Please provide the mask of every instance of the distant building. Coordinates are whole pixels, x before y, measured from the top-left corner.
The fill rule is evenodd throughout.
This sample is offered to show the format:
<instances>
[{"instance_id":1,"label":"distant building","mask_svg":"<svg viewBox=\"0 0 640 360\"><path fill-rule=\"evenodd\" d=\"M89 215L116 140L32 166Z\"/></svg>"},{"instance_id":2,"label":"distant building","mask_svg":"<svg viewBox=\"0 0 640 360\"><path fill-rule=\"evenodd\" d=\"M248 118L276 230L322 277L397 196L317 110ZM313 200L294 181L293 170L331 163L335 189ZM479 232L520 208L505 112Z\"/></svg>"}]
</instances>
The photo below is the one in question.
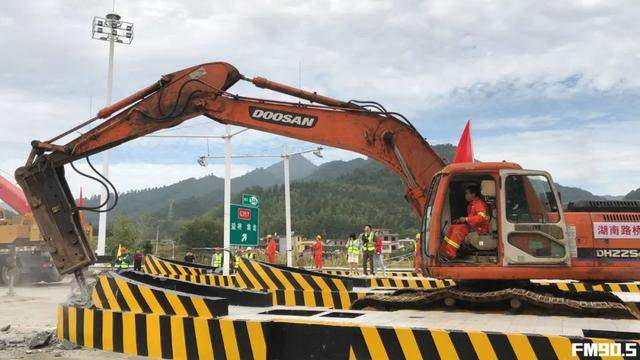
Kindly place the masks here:
<instances>
[{"instance_id":1,"label":"distant building","mask_svg":"<svg viewBox=\"0 0 640 360\"><path fill-rule=\"evenodd\" d=\"M401 245L398 243L399 235L400 234L392 232L390 229L380 228L374 228L373 231L379 232L382 239L382 252L385 254L389 254L399 249Z\"/></svg>"},{"instance_id":2,"label":"distant building","mask_svg":"<svg viewBox=\"0 0 640 360\"><path fill-rule=\"evenodd\" d=\"M397 233L392 233L390 229L378 228L374 228L373 231L375 231L380 232L383 241L388 241L391 243L397 243L397 242L399 238L399 234Z\"/></svg>"},{"instance_id":3,"label":"distant building","mask_svg":"<svg viewBox=\"0 0 640 360\"><path fill-rule=\"evenodd\" d=\"M400 249L404 248L408 248L408 247L416 249L415 248L415 239L411 238L407 238L403 239L399 239L398 241L399 247Z\"/></svg>"}]
</instances>

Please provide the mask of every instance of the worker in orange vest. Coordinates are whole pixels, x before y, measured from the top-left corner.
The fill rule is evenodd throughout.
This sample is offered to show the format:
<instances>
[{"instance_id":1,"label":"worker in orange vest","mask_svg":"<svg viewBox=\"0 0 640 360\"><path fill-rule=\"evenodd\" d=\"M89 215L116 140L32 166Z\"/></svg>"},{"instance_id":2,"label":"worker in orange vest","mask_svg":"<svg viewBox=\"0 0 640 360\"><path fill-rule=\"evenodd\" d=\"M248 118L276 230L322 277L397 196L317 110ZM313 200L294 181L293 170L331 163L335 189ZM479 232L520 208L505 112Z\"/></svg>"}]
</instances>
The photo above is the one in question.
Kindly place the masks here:
<instances>
[{"instance_id":1,"label":"worker in orange vest","mask_svg":"<svg viewBox=\"0 0 640 360\"><path fill-rule=\"evenodd\" d=\"M417 233L415 237L415 245L414 266L414 272L419 273L421 272L421 234Z\"/></svg>"},{"instance_id":2,"label":"worker in orange vest","mask_svg":"<svg viewBox=\"0 0 640 360\"><path fill-rule=\"evenodd\" d=\"M461 217L451 226L444 239L440 250L441 254L447 258L452 259L456 258L458 249L468 234L475 231L479 234L487 234L489 231L489 224L490 218L487 204L480 198L480 188L476 185L470 185L465 190L465 199L468 203L467 210L467 217Z\"/></svg>"},{"instance_id":3,"label":"worker in orange vest","mask_svg":"<svg viewBox=\"0 0 640 360\"><path fill-rule=\"evenodd\" d=\"M276 243L272 236L273 235L267 235L267 240L268 242L266 252L268 258L268 262L271 264L275 264L276 262L276 247L277 249Z\"/></svg>"},{"instance_id":4,"label":"worker in orange vest","mask_svg":"<svg viewBox=\"0 0 640 360\"><path fill-rule=\"evenodd\" d=\"M320 270L322 269L323 255L323 250L322 239L320 235L316 235L316 241L314 245L314 253L315 265L316 269Z\"/></svg>"}]
</instances>

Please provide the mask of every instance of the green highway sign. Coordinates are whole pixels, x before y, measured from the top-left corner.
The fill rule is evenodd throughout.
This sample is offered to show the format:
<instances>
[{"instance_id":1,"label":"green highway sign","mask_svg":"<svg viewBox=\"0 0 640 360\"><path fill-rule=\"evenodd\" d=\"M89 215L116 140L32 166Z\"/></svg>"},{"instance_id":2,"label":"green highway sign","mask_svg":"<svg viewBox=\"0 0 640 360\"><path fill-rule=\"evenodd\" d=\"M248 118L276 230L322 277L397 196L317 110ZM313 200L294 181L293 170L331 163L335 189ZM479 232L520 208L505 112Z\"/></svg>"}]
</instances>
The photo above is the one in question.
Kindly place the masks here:
<instances>
[{"instance_id":1,"label":"green highway sign","mask_svg":"<svg viewBox=\"0 0 640 360\"><path fill-rule=\"evenodd\" d=\"M259 207L259 197L255 195L249 194L242 194L242 204L248 206Z\"/></svg>"},{"instance_id":2,"label":"green highway sign","mask_svg":"<svg viewBox=\"0 0 640 360\"><path fill-rule=\"evenodd\" d=\"M259 208L251 206L235 204L231 204L230 211L231 211L230 222L230 244L238 246L257 246L259 241Z\"/></svg>"}]
</instances>

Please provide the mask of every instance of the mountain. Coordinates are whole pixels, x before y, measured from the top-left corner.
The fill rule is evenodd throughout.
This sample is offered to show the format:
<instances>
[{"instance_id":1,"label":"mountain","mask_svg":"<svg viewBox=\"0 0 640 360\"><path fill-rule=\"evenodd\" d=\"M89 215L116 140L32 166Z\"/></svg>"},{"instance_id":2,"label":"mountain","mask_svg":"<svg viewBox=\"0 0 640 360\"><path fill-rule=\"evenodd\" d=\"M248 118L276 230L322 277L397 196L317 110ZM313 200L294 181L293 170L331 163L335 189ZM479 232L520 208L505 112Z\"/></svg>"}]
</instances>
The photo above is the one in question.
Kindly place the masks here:
<instances>
[{"instance_id":1,"label":"mountain","mask_svg":"<svg viewBox=\"0 0 640 360\"><path fill-rule=\"evenodd\" d=\"M365 167L369 164L368 160L357 158L349 161L333 161L322 164L311 174L300 180L305 182L314 181L318 182L323 181L333 180L349 174L358 169Z\"/></svg>"},{"instance_id":2,"label":"mountain","mask_svg":"<svg viewBox=\"0 0 640 360\"><path fill-rule=\"evenodd\" d=\"M640 200L640 188L633 190L626 195L625 194L624 200Z\"/></svg>"},{"instance_id":3,"label":"mountain","mask_svg":"<svg viewBox=\"0 0 640 360\"><path fill-rule=\"evenodd\" d=\"M292 181L304 178L312 174L317 171L318 167L302 155L298 154L290 157L289 163L290 171L290 179ZM284 183L284 168L283 161L280 161L264 169L265 171L269 173L280 183ZM262 186L260 185L251 185L254 186Z\"/></svg>"},{"instance_id":4,"label":"mountain","mask_svg":"<svg viewBox=\"0 0 640 360\"><path fill-rule=\"evenodd\" d=\"M292 221L296 233L308 236L319 234L326 238L342 238L352 232L359 232L365 224L371 224L376 227L399 231L402 236L407 236L416 232L420 221L404 199L404 187L400 179L389 170L373 160L356 159L349 162L329 164L324 168L330 170L343 169L347 166L354 166L353 171L337 176L320 175L323 168L318 169L319 182L308 178L291 185ZM260 188L251 188L246 190L261 197L261 232L265 234L270 233L284 234L284 193L283 186L276 186L268 189ZM222 212L218 210L218 215Z\"/></svg>"},{"instance_id":5,"label":"mountain","mask_svg":"<svg viewBox=\"0 0 640 360\"><path fill-rule=\"evenodd\" d=\"M346 229L345 221L352 223L367 219L395 229L416 227L412 211L403 198L403 187L400 179L375 161L358 158L348 161L333 161L317 166L301 155L291 156L290 162L292 199L297 229L314 232L318 230L310 224L320 220L313 213L324 214L323 219L332 224L327 231L341 231ZM153 220L170 218L175 221L188 221L204 214L220 211L223 200L223 179L212 175L197 179L190 178L168 186L127 192L121 195L117 206L109 218L111 223L120 214L134 218L144 213ZM269 167L256 169L244 175L232 179L232 201L238 201L242 191L262 196L264 226L280 232L279 224L283 224L283 164L281 160ZM564 203L580 200L602 199L606 198L575 187L567 187L557 184ZM456 147L449 144L433 145L434 150L448 163L453 157ZM381 209L373 212L368 206L358 208L356 204L370 202ZM97 224L97 215L88 212L89 221ZM94 197L86 205L96 205L98 198ZM639 190L626 196L639 196Z\"/></svg>"},{"instance_id":6,"label":"mountain","mask_svg":"<svg viewBox=\"0 0 640 360\"><path fill-rule=\"evenodd\" d=\"M567 204L570 202L575 202L581 200L606 200L606 197L602 196L595 195L588 191L575 187L571 187L563 186L559 184L555 183L556 188L560 195L562 204Z\"/></svg>"},{"instance_id":7,"label":"mountain","mask_svg":"<svg viewBox=\"0 0 640 360\"><path fill-rule=\"evenodd\" d=\"M119 195L118 204L109 217L110 222L118 215L122 214L133 216L140 213L157 214L161 212L168 214L169 208L173 202L173 213L181 217L190 217L202 214L210 209L214 205L222 202L224 194L224 179L213 175L209 175L198 179L189 178L168 186L130 191ZM232 193L238 193L247 188L257 186L266 188L284 183L283 166L283 160L265 168L258 168L244 175L232 179L231 189ZM296 181L311 175L318 167L301 155L295 155L290 158L290 175L291 181ZM86 206L97 206L99 198L95 196L86 201ZM88 220L94 223L98 220L94 213L87 213Z\"/></svg>"}]
</instances>

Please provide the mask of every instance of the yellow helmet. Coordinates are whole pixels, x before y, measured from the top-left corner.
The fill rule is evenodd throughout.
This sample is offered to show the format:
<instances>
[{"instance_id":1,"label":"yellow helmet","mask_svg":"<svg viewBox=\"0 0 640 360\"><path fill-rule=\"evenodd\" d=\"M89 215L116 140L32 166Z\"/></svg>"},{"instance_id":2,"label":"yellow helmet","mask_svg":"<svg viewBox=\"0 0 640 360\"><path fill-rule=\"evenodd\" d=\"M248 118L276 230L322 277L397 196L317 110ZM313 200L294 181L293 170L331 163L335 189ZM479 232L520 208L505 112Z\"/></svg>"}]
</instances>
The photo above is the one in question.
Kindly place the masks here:
<instances>
[{"instance_id":1,"label":"yellow helmet","mask_svg":"<svg viewBox=\"0 0 640 360\"><path fill-rule=\"evenodd\" d=\"M415 237L416 239L420 239L421 238L421 234L419 233L417 233Z\"/></svg>"}]
</instances>

